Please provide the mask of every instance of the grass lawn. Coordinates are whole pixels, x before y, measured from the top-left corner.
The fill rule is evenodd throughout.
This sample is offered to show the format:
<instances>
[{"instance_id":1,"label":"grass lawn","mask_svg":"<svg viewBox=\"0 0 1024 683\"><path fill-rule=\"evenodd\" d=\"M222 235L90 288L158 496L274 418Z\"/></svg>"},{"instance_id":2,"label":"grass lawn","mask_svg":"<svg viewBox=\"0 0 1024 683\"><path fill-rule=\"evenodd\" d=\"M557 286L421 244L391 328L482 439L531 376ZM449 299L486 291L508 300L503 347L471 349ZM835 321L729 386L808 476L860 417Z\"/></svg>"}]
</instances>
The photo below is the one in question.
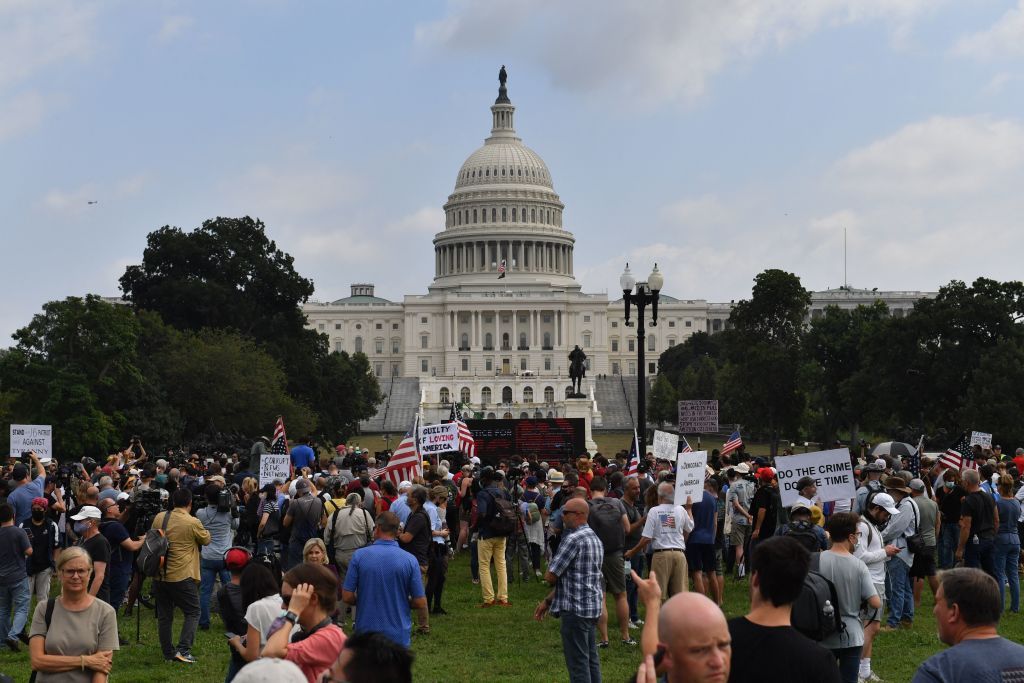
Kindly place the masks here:
<instances>
[{"instance_id":1,"label":"grass lawn","mask_svg":"<svg viewBox=\"0 0 1024 683\"><path fill-rule=\"evenodd\" d=\"M470 580L468 557L464 553L451 562L444 605L449 615L432 617L432 634L413 638L413 649L416 653L415 680L427 682L469 681L506 682L567 681L561 648L557 620L549 618L540 624L532 620L532 611L547 589L536 581L510 585L511 608L479 609L480 591ZM183 681L222 682L227 662L227 647L216 616L210 631L198 633L194 653L198 661L192 666L162 662L153 612L143 610L141 644L135 644L135 619L122 619L121 632L131 643L116 654L112 681L128 683ZM913 629L878 636L872 663L877 673L889 682L907 682L922 661L942 647L935 634L931 596L926 588L923 606L918 612ZM614 617L611 629L612 646L601 653L604 680L615 683L629 679L639 662L639 650L618 645ZM0 671L19 681L27 680L29 672L27 650L16 654L3 649L0 653ZM748 607L747 583L726 579L726 616L742 615ZM1024 621L1020 615L1006 615L999 631L1016 642L1024 641ZM177 614L175 636L182 619Z\"/></svg>"}]
</instances>

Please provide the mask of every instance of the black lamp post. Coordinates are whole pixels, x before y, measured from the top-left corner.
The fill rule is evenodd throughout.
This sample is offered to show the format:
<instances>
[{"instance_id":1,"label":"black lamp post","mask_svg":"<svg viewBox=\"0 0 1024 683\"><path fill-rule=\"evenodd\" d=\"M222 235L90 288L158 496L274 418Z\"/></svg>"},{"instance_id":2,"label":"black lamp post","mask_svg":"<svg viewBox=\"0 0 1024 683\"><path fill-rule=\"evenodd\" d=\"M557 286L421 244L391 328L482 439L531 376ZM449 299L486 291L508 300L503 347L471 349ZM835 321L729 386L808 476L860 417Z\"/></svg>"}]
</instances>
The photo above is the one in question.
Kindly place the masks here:
<instances>
[{"instance_id":1,"label":"black lamp post","mask_svg":"<svg viewBox=\"0 0 1024 683\"><path fill-rule=\"evenodd\" d=\"M622 289L625 308L625 324L628 328L633 326L630 320L630 310L631 304L637 307L637 325L638 357L638 422L639 458L645 458L646 426L646 378L644 309L650 303L652 310L651 328L657 325L658 302L664 282L663 276L655 265L646 282L636 282L627 265L620 279L620 285Z\"/></svg>"}]
</instances>

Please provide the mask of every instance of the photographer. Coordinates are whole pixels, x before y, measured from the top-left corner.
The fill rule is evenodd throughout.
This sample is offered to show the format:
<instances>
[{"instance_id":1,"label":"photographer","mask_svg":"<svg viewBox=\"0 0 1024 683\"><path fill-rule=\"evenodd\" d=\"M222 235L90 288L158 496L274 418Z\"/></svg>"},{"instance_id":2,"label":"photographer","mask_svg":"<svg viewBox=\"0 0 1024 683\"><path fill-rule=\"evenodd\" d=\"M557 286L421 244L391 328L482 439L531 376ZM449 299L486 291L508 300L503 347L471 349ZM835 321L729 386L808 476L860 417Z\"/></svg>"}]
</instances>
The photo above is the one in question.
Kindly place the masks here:
<instances>
[{"instance_id":1,"label":"photographer","mask_svg":"<svg viewBox=\"0 0 1024 683\"><path fill-rule=\"evenodd\" d=\"M210 535L211 539L210 543L202 548L201 553L200 571L201 575L199 629L208 630L210 626L210 603L215 580L219 575L222 586L230 582L230 574L225 563L225 554L232 544L233 532L240 526L234 496L230 490L223 487L223 480L220 476L211 477L204 490L206 506L198 510L195 515Z\"/></svg>"},{"instance_id":2,"label":"photographer","mask_svg":"<svg viewBox=\"0 0 1024 683\"><path fill-rule=\"evenodd\" d=\"M39 497L43 497L46 477L46 470L33 450L22 454L22 462L15 464L11 473L11 479L15 484L16 488L8 494L7 501L14 510L15 518L15 526L31 519L32 509L32 500ZM29 479L29 464L31 464L36 474L33 479ZM29 463L25 462L27 456Z\"/></svg>"},{"instance_id":3,"label":"photographer","mask_svg":"<svg viewBox=\"0 0 1024 683\"><path fill-rule=\"evenodd\" d=\"M108 500L100 500L99 507L102 515L99 529L110 545L110 562L108 566L109 577L110 603L115 610L119 608L123 602L132 579L134 554L143 544L143 539L134 540L129 530L121 521L120 500Z\"/></svg>"}]
</instances>

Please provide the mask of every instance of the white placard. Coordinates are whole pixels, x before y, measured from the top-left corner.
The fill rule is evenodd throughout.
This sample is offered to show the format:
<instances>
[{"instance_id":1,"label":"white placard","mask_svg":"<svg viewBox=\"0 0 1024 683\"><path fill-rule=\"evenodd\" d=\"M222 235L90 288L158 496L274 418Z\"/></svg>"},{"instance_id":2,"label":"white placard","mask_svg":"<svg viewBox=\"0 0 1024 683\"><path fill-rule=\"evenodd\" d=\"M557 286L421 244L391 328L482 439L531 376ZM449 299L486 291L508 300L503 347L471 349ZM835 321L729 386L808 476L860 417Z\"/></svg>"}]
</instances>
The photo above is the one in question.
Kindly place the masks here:
<instances>
[{"instance_id":1,"label":"white placard","mask_svg":"<svg viewBox=\"0 0 1024 683\"><path fill-rule=\"evenodd\" d=\"M260 456L259 473L259 485L262 489L267 483L282 482L288 481L291 475L291 462L289 454L276 454L266 453Z\"/></svg>"},{"instance_id":2,"label":"white placard","mask_svg":"<svg viewBox=\"0 0 1024 683\"><path fill-rule=\"evenodd\" d=\"M454 422L422 426L419 429L419 438L420 452L424 457L440 453L458 450L458 425Z\"/></svg>"},{"instance_id":3,"label":"white placard","mask_svg":"<svg viewBox=\"0 0 1024 683\"><path fill-rule=\"evenodd\" d=\"M691 498L691 502L696 503L702 500L705 477L705 470L707 463L707 451L697 451L695 452L683 453L678 455L676 475L676 485L674 501L674 505L684 505L688 496Z\"/></svg>"},{"instance_id":4,"label":"white placard","mask_svg":"<svg viewBox=\"0 0 1024 683\"><path fill-rule=\"evenodd\" d=\"M804 475L815 478L817 488L816 498L823 502L854 498L856 489L849 449L844 448L798 455L779 457L775 459L782 505L787 508L795 503L799 494L795 487L797 483Z\"/></svg>"},{"instance_id":5,"label":"white placard","mask_svg":"<svg viewBox=\"0 0 1024 683\"><path fill-rule=\"evenodd\" d=\"M678 434L656 430L654 433L653 444L653 450L655 458L669 461L670 462L675 462L678 450L679 438Z\"/></svg>"},{"instance_id":6,"label":"white placard","mask_svg":"<svg viewBox=\"0 0 1024 683\"><path fill-rule=\"evenodd\" d=\"M678 404L678 428L680 433L716 433L719 428L718 400L680 400Z\"/></svg>"},{"instance_id":7,"label":"white placard","mask_svg":"<svg viewBox=\"0 0 1024 683\"><path fill-rule=\"evenodd\" d=\"M992 445L992 434L976 431L972 431L969 445L973 446L976 445L981 445L983 449L990 449Z\"/></svg>"},{"instance_id":8,"label":"white placard","mask_svg":"<svg viewBox=\"0 0 1024 683\"><path fill-rule=\"evenodd\" d=\"M41 462L49 462L52 457L52 425L22 425L10 424L10 457L20 457L21 452L34 451Z\"/></svg>"}]
</instances>

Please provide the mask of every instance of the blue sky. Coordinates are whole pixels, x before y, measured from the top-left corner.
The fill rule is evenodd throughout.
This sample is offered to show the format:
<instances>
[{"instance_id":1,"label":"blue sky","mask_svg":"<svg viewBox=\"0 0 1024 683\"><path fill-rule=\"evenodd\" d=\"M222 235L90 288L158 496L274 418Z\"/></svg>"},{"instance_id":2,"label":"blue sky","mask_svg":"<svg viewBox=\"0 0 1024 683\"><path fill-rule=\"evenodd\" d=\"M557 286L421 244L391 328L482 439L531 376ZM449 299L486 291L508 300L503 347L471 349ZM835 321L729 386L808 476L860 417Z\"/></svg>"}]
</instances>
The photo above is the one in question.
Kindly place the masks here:
<instances>
[{"instance_id":1,"label":"blue sky","mask_svg":"<svg viewBox=\"0 0 1024 683\"><path fill-rule=\"evenodd\" d=\"M625 259L642 274L657 260L672 296L723 301L747 297L754 275L770 266L792 270L813 290L843 284L843 227L849 232L849 282L856 287L933 290L954 278L1016 279L1024 237L1024 2L929 0L754 0L610 2L563 0L372 2L110 2L5 0L0 3L0 209L6 276L0 310L0 346L47 301L92 292L114 296L123 267L140 260L147 232L167 224L189 229L214 216L259 216L323 301L345 296L350 282L369 281L388 299L424 292L433 275L432 235L443 227L442 209L461 163L488 135L498 67L506 63L518 134L546 160L566 208L564 225L576 235L575 271L587 292L614 291Z\"/></svg>"}]
</instances>

